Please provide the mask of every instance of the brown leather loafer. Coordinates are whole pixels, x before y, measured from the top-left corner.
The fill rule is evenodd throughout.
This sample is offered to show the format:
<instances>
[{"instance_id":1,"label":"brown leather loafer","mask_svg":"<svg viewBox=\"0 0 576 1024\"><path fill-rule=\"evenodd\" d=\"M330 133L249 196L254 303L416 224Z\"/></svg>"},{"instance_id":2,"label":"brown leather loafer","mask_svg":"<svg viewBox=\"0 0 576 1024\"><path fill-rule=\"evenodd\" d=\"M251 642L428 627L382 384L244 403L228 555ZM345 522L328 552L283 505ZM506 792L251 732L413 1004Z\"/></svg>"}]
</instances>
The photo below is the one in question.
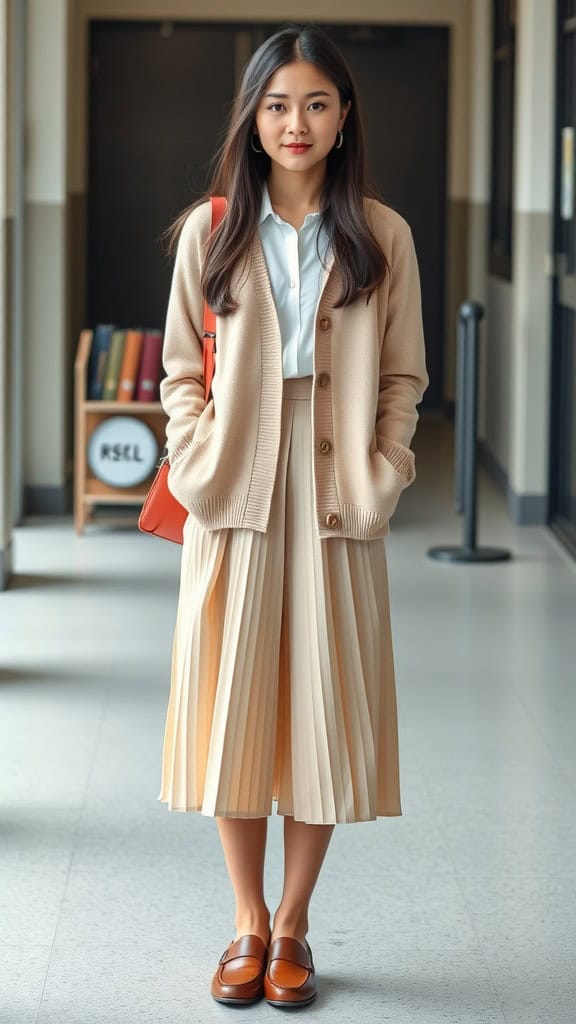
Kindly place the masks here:
<instances>
[{"instance_id":1,"label":"brown leather loafer","mask_svg":"<svg viewBox=\"0 0 576 1024\"><path fill-rule=\"evenodd\" d=\"M246 934L232 941L220 958L218 966L211 983L211 995L216 1001L227 1004L249 1004L262 997L268 947L258 935Z\"/></svg>"},{"instance_id":2,"label":"brown leather loafer","mask_svg":"<svg viewBox=\"0 0 576 1024\"><path fill-rule=\"evenodd\" d=\"M312 952L307 942L303 944L291 937L278 937L271 942L268 953L268 963L264 980L264 994L267 1002L274 1006L287 1008L306 1005L316 999L317 989Z\"/></svg>"}]
</instances>

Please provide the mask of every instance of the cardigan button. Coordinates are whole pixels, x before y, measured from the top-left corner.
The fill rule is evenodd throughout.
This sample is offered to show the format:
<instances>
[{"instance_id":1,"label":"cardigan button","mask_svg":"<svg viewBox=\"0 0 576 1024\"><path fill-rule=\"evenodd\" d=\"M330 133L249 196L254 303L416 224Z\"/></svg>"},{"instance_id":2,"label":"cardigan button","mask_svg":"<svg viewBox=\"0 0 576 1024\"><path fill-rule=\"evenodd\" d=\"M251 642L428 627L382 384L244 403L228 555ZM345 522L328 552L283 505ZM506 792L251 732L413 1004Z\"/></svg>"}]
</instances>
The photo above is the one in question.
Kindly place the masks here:
<instances>
[{"instance_id":1,"label":"cardigan button","mask_svg":"<svg viewBox=\"0 0 576 1024\"><path fill-rule=\"evenodd\" d=\"M333 513L328 513L325 520L327 526L330 528L336 528L340 526L341 522L340 518L337 514Z\"/></svg>"},{"instance_id":2,"label":"cardigan button","mask_svg":"<svg viewBox=\"0 0 576 1024\"><path fill-rule=\"evenodd\" d=\"M318 386L322 388L327 386L329 382L330 378L329 374L325 372L322 372L317 375L316 381Z\"/></svg>"},{"instance_id":3,"label":"cardigan button","mask_svg":"<svg viewBox=\"0 0 576 1024\"><path fill-rule=\"evenodd\" d=\"M330 318L326 317L322 317L319 322L320 328L324 331L328 330L331 326L332 323Z\"/></svg>"},{"instance_id":4,"label":"cardigan button","mask_svg":"<svg viewBox=\"0 0 576 1024\"><path fill-rule=\"evenodd\" d=\"M325 453L329 452L332 448L331 442L327 439L322 439L319 444L320 451Z\"/></svg>"}]
</instances>

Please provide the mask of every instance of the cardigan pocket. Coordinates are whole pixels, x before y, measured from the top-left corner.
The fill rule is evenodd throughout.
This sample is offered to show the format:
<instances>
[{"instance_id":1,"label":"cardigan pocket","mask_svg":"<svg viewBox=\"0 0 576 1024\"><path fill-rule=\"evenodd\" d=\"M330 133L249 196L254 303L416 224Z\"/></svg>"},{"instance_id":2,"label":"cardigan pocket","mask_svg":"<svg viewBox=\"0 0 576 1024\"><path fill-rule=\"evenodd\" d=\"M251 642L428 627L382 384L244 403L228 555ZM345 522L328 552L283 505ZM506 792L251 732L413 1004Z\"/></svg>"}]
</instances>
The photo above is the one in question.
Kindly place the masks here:
<instances>
[{"instance_id":1,"label":"cardigan pocket","mask_svg":"<svg viewBox=\"0 0 576 1024\"><path fill-rule=\"evenodd\" d=\"M167 481L170 490L174 497L187 509L190 489L190 473L194 471L195 461L214 434L214 425L213 405L211 401L201 413L197 421L194 433L191 441L170 464Z\"/></svg>"},{"instance_id":2,"label":"cardigan pocket","mask_svg":"<svg viewBox=\"0 0 576 1024\"><path fill-rule=\"evenodd\" d=\"M210 400L200 414L195 423L191 438L188 438L186 434L173 448L170 464L175 466L185 459L194 447L204 442L212 433L215 421L213 400Z\"/></svg>"},{"instance_id":3,"label":"cardigan pocket","mask_svg":"<svg viewBox=\"0 0 576 1024\"><path fill-rule=\"evenodd\" d=\"M379 436L378 441L374 435L369 454L371 499L368 504L389 520L392 516L398 503L402 491L416 479L414 454L410 449L398 442Z\"/></svg>"},{"instance_id":4,"label":"cardigan pocket","mask_svg":"<svg viewBox=\"0 0 576 1024\"><path fill-rule=\"evenodd\" d=\"M412 484L416 477L415 462L415 456L412 450L399 442L383 436L379 434L376 444L376 448L393 467L398 474L405 480L405 486Z\"/></svg>"}]
</instances>

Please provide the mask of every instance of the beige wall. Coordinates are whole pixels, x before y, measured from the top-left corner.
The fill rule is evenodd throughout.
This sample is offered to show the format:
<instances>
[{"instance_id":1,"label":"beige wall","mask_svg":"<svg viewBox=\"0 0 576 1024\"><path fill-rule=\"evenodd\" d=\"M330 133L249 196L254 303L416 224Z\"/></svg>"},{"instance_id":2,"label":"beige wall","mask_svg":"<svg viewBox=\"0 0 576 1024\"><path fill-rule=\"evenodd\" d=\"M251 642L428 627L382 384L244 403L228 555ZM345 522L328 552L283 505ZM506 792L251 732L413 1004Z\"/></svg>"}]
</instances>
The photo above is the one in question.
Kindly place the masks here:
<instances>
[{"instance_id":1,"label":"beige wall","mask_svg":"<svg viewBox=\"0 0 576 1024\"><path fill-rule=\"evenodd\" d=\"M517 47L513 203L513 261L511 282L486 275L490 182L491 40L491 4L484 0L471 0L470 14L470 166L467 223L467 293L485 306L480 358L479 433L489 465L506 491L511 515L518 522L543 522L546 514L546 496L548 488L549 447L551 320L551 285L549 270L552 261L554 80L555 58L554 40L555 0L517 0Z\"/></svg>"},{"instance_id":2,"label":"beige wall","mask_svg":"<svg viewBox=\"0 0 576 1024\"><path fill-rule=\"evenodd\" d=\"M52 490L55 495L60 493L71 467L66 464L66 440L70 419L66 401L67 263L66 230L68 184L67 175L67 81L66 66L68 17L68 0L28 0L27 41L27 139L25 273L27 294L25 328L25 456L24 471L26 484ZM53 511L59 510L56 499Z\"/></svg>"},{"instance_id":3,"label":"beige wall","mask_svg":"<svg viewBox=\"0 0 576 1024\"><path fill-rule=\"evenodd\" d=\"M515 493L542 494L547 490L550 398L549 394L551 286L549 271L552 244L554 120L555 4L532 0L519 0L517 119L515 179L515 239L513 269L513 327L511 421L511 454L509 478Z\"/></svg>"},{"instance_id":4,"label":"beige wall","mask_svg":"<svg viewBox=\"0 0 576 1024\"><path fill-rule=\"evenodd\" d=\"M471 0L470 11L470 78L469 133L470 169L465 236L466 292L469 297L482 304L487 312L488 302L486 264L489 228L488 224L490 184L490 147L487 143L491 134L491 4L484 0ZM479 353L479 388L478 421L479 437L484 439L490 418L488 414L489 393L486 386L486 345L482 344ZM486 326L484 322L483 338Z\"/></svg>"},{"instance_id":5,"label":"beige wall","mask_svg":"<svg viewBox=\"0 0 576 1024\"><path fill-rule=\"evenodd\" d=\"M9 54L10 24L10 5L8 0L0 0L0 591L5 587L12 569L12 548L11 469L9 458L10 390L9 340L11 328L9 262L10 225L12 212L9 182L10 138Z\"/></svg>"},{"instance_id":6,"label":"beige wall","mask_svg":"<svg viewBox=\"0 0 576 1024\"><path fill-rule=\"evenodd\" d=\"M484 436L490 456L497 461L500 478L505 482L511 515L518 522L541 522L545 516L548 486L549 450L551 319L551 284L549 269L551 263L553 211L554 49L555 4L532 0L518 0L514 175L513 263L511 281L487 280L486 371L483 383Z\"/></svg>"}]
</instances>

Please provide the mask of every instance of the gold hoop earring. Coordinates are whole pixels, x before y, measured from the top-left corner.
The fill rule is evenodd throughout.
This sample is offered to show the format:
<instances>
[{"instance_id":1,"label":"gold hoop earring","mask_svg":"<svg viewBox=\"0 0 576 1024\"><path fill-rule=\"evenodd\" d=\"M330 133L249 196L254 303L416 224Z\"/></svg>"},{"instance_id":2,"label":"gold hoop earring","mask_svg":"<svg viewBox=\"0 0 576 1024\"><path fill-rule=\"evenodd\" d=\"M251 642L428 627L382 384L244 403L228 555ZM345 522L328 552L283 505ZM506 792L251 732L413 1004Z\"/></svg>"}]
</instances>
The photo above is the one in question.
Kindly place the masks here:
<instances>
[{"instance_id":1,"label":"gold hoop earring","mask_svg":"<svg viewBox=\"0 0 576 1024\"><path fill-rule=\"evenodd\" d=\"M338 131L339 136L339 140L337 144L336 144L334 148L339 149L343 148L342 147L344 138L342 129Z\"/></svg>"},{"instance_id":2,"label":"gold hoop earring","mask_svg":"<svg viewBox=\"0 0 576 1024\"><path fill-rule=\"evenodd\" d=\"M258 153L262 153L264 151L263 149L259 149L254 146L254 138L257 137L257 133L253 132L251 139L251 146L254 152Z\"/></svg>"}]
</instances>

